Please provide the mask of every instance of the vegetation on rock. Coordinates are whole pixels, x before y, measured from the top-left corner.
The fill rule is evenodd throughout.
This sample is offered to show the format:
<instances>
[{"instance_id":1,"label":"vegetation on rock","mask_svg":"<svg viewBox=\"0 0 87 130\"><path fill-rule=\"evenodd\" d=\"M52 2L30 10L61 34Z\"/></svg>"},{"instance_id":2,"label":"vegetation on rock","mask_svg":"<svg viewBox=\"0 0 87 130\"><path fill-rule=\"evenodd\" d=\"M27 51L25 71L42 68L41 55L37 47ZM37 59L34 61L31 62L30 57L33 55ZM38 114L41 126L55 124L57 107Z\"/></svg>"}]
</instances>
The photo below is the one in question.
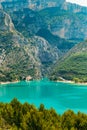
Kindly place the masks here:
<instances>
[{"instance_id":1,"label":"vegetation on rock","mask_svg":"<svg viewBox=\"0 0 87 130\"><path fill-rule=\"evenodd\" d=\"M84 42L79 44L78 44L69 51L62 59L63 60L59 60L61 61L55 65L52 76L50 77L53 79L58 80L58 77L62 77L67 80L72 80L76 82L87 82L87 41Z\"/></svg>"}]
</instances>

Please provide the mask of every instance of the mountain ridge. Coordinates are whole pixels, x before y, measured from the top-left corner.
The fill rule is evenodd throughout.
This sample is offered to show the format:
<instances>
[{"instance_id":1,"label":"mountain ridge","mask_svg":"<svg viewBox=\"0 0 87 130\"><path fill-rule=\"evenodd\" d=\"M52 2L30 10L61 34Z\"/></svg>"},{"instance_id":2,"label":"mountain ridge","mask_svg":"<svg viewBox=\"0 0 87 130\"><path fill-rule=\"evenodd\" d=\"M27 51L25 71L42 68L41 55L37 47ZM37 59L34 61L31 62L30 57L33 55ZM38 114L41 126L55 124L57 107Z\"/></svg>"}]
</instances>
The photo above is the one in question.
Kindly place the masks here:
<instances>
[{"instance_id":1,"label":"mountain ridge","mask_svg":"<svg viewBox=\"0 0 87 130\"><path fill-rule=\"evenodd\" d=\"M80 11L84 8L77 6L79 10L74 10L76 9L75 5L72 5L73 10L71 11L69 7L72 6L67 4L64 0L60 2L59 7L52 7L48 8L42 7L45 9L39 10L33 10L29 9L27 2L29 2L26 0L23 6L23 1L19 0L18 4L17 1L10 1L11 5L12 6L7 7L8 3L4 2L4 7L2 3L2 6L0 8L0 39L0 46L1 50L0 63L0 79L6 81L10 80L11 81L18 79L16 80L21 80L26 79L27 75L32 77L32 79L36 79L44 77L48 75L52 70L51 70L54 65L54 70L55 68L54 63L55 65L57 60L59 62L58 64L57 62L58 68L61 61L64 57L70 54L71 55L70 49L71 49L76 43L78 47L78 43L85 40L87 36L87 30L86 25L87 27L87 23L86 12L85 14ZM16 8L18 7L21 2L20 8ZM64 62L67 61L65 57ZM72 75L70 78L72 79ZM74 62L74 57L73 59ZM55 76L56 78L56 73Z\"/></svg>"},{"instance_id":2,"label":"mountain ridge","mask_svg":"<svg viewBox=\"0 0 87 130\"><path fill-rule=\"evenodd\" d=\"M47 65L45 68L45 64L50 64L48 65L52 64L58 59L60 51L59 53L58 49L52 48L50 44L44 39L38 36L37 37L33 36L32 38L25 38L21 33L16 30L15 29L14 24L13 24L10 16L2 10L0 10L0 21L1 25L0 30L0 52L0 81L9 81L20 80L25 79L28 75L32 76L33 79L37 79L42 77L42 72L47 71ZM46 56L47 58L44 57Z\"/></svg>"},{"instance_id":3,"label":"mountain ridge","mask_svg":"<svg viewBox=\"0 0 87 130\"><path fill-rule=\"evenodd\" d=\"M87 67L86 69L87 63L87 41L83 42L82 42L76 45L60 60L60 62L55 65L52 76L50 77L55 80L61 79L58 77L62 77L67 80L72 80L76 82L87 82Z\"/></svg>"}]
</instances>

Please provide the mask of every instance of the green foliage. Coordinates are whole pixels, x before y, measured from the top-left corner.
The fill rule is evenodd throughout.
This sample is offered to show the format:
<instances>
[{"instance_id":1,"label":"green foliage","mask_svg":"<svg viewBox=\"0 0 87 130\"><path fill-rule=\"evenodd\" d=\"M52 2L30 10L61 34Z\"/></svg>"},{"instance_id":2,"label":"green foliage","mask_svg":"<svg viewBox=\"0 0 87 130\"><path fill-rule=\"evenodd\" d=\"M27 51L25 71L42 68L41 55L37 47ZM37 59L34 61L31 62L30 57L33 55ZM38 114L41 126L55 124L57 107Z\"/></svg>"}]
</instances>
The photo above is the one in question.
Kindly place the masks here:
<instances>
[{"instance_id":1,"label":"green foliage","mask_svg":"<svg viewBox=\"0 0 87 130\"><path fill-rule=\"evenodd\" d=\"M62 7L62 9L58 7L51 7L49 8L44 9L40 11L39 10L39 15L40 13L41 17L43 17L45 22L52 31L53 31L54 33L57 26L57 31L62 30L60 29L65 28L65 35L66 39L68 39L76 43L78 43L84 40L84 31L82 34L81 30L82 28L83 30L86 25L87 21L86 14L81 12L79 13L74 13L73 8L74 7L67 8L67 10L64 10ZM69 23L65 21L69 20L70 21L69 24L67 24ZM78 29L79 27L79 31Z\"/></svg>"},{"instance_id":2,"label":"green foliage","mask_svg":"<svg viewBox=\"0 0 87 130\"><path fill-rule=\"evenodd\" d=\"M17 39L15 41L14 36L15 38L15 34L14 32L6 31L1 32L1 29L0 32L0 55L2 59L2 63L0 63L0 82L12 81L21 80L24 78L25 78L29 75L30 75L35 78L37 74L35 66L33 60L32 61L29 55L28 52L30 48L29 49L28 45L26 47L25 43L26 42L26 44L29 44L30 42L24 41L23 40L19 34L16 34L17 35ZM28 49L28 51L25 50Z\"/></svg>"},{"instance_id":3,"label":"green foliage","mask_svg":"<svg viewBox=\"0 0 87 130\"><path fill-rule=\"evenodd\" d=\"M67 80L72 80L76 82L76 83L83 82L87 82L87 43L86 41L77 45L66 54L64 58L62 58L62 59L59 63L55 65L51 78L54 79L58 80L59 78L57 77L62 77Z\"/></svg>"},{"instance_id":4,"label":"green foliage","mask_svg":"<svg viewBox=\"0 0 87 130\"><path fill-rule=\"evenodd\" d=\"M12 12L12 11L9 12L11 17L16 29L23 34L23 36L27 37L28 38L31 36L35 35L36 31L37 33L38 27L40 28L44 26L46 26L41 16L36 12L31 10L32 9L26 8L26 9L15 11Z\"/></svg>"},{"instance_id":5,"label":"green foliage","mask_svg":"<svg viewBox=\"0 0 87 130\"><path fill-rule=\"evenodd\" d=\"M9 130L87 130L87 115L79 112L76 115L73 111L69 110L67 111L62 115L58 115L55 111L55 110L51 108L52 109L48 109L50 110L45 109L43 104L40 105L39 109L35 108L35 106L31 105L30 105L27 103L22 104L16 99L14 99L10 102L12 103L6 104L0 103L0 130L8 129Z\"/></svg>"},{"instance_id":6,"label":"green foliage","mask_svg":"<svg viewBox=\"0 0 87 130\"><path fill-rule=\"evenodd\" d=\"M64 52L65 50L65 52L72 48L76 43L72 42L71 42L68 40L66 40L57 36L58 35L53 35L49 30L45 29L40 29L37 33L37 35L42 37L46 39L53 47L57 46L58 48L59 49Z\"/></svg>"}]
</instances>

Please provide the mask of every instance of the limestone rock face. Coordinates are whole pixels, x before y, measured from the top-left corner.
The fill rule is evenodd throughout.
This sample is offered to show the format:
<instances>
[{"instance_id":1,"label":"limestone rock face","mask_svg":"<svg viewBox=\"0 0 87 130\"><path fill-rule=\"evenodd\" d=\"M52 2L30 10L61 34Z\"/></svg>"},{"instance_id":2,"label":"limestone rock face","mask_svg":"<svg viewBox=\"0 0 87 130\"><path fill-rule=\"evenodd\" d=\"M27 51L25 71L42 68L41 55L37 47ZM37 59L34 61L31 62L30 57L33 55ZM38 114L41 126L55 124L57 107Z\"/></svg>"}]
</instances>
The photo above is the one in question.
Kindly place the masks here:
<instances>
[{"instance_id":1,"label":"limestone rock face","mask_svg":"<svg viewBox=\"0 0 87 130\"><path fill-rule=\"evenodd\" d=\"M4 8L9 8L7 9L12 8L15 10L23 9L24 8L28 8L29 7L31 9L36 10L40 10L44 8L50 7L54 7L58 6L56 7L62 6L65 1L66 0L60 0L62 1L58 0L3 0L2 6L3 4Z\"/></svg>"},{"instance_id":2,"label":"limestone rock face","mask_svg":"<svg viewBox=\"0 0 87 130\"><path fill-rule=\"evenodd\" d=\"M87 8L81 7L82 6L77 6L70 4L69 3L68 7L67 7L67 3L66 6L67 8L64 7L65 8L57 8L59 7L52 8L48 8L40 11L41 16L44 17L44 20L47 24L49 29L53 34L65 39L68 39L74 41L78 43L86 39L87 39L87 11L83 11L86 10L87 10ZM70 5L70 9L69 7Z\"/></svg>"},{"instance_id":3,"label":"limestone rock face","mask_svg":"<svg viewBox=\"0 0 87 130\"><path fill-rule=\"evenodd\" d=\"M3 0L3 1L0 5L0 80L3 81L9 81L26 79L28 75L35 79L41 78L43 76L45 77L50 71L52 66L62 57L77 43L87 38L87 13L85 13L87 8L85 8L75 5L70 4L65 2L65 0L40 0Z\"/></svg>"},{"instance_id":4,"label":"limestone rock face","mask_svg":"<svg viewBox=\"0 0 87 130\"><path fill-rule=\"evenodd\" d=\"M29 2L29 8L36 10L40 10L48 7L55 7L58 6L56 7L62 6L65 1L66 0L28 0Z\"/></svg>"},{"instance_id":5,"label":"limestone rock face","mask_svg":"<svg viewBox=\"0 0 87 130\"><path fill-rule=\"evenodd\" d=\"M19 27L19 32L20 28L23 29L22 33L26 32L24 30L25 27L28 30L26 34L26 35L31 34L32 36L32 33L37 33L41 26L45 27L43 28L48 28L53 34L58 36L62 38L68 39L75 42L79 42L87 38L87 8L85 7L80 6L75 4L68 3L64 0L4 0L4 2L2 2L2 5L5 11L12 12L14 12L13 19L14 21L12 22L15 22L15 26ZM35 12L27 10L29 9L29 8L35 11L42 10L38 12L40 13L39 14ZM29 24L24 25L26 24L23 22L27 20ZM18 19L19 21L20 19L20 23L18 20L18 22L19 24L16 23ZM16 18L16 15L19 15L19 17L17 16ZM24 11L25 9L25 13L24 15Z\"/></svg>"},{"instance_id":6,"label":"limestone rock face","mask_svg":"<svg viewBox=\"0 0 87 130\"><path fill-rule=\"evenodd\" d=\"M2 5L4 9L9 9L7 10L11 9L15 11L18 10L22 10L24 8L28 8L28 0L4 0L2 3Z\"/></svg>"},{"instance_id":7,"label":"limestone rock face","mask_svg":"<svg viewBox=\"0 0 87 130\"><path fill-rule=\"evenodd\" d=\"M0 81L9 81L20 80L24 79L27 75L29 75L34 79L41 78L43 74L44 71L48 70L49 66L53 64L59 57L59 53L60 53L57 49L53 48L52 47L46 40L42 38L37 36L33 36L32 38L26 38L20 33L16 30L12 21L9 15L2 10L0 10L0 24L1 22L0 31Z\"/></svg>"}]
</instances>

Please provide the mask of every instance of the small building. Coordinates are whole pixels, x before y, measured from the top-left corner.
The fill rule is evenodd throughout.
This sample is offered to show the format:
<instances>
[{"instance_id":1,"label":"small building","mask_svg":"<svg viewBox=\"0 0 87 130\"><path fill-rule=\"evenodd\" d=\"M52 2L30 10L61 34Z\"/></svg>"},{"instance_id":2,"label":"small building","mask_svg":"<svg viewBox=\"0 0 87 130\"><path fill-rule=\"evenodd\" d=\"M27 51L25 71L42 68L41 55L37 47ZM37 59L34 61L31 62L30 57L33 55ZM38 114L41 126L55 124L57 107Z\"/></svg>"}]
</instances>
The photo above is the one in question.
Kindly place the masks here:
<instances>
[{"instance_id":1,"label":"small building","mask_svg":"<svg viewBox=\"0 0 87 130\"><path fill-rule=\"evenodd\" d=\"M33 79L30 75L26 77L26 81L29 81Z\"/></svg>"}]
</instances>

